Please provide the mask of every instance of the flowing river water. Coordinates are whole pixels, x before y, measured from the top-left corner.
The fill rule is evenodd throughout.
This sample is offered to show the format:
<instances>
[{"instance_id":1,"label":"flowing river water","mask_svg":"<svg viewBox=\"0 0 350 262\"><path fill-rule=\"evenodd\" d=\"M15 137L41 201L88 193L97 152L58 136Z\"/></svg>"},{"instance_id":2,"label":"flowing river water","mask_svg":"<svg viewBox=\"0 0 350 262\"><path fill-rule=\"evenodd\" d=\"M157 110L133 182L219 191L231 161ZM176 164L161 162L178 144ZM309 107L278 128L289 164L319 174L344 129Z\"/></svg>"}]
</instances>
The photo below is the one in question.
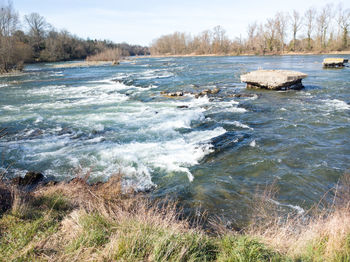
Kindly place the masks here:
<instances>
[{"instance_id":1,"label":"flowing river water","mask_svg":"<svg viewBox=\"0 0 350 262\"><path fill-rule=\"evenodd\" d=\"M201 207L210 213L230 217L236 220L244 220L248 204L258 186L262 187L275 181L280 189L276 205L300 212L322 197L323 193L335 185L340 177L349 171L350 151L350 67L331 71L322 69L323 56L273 56L269 57L196 57L174 58L143 58L121 62L119 66L105 66L78 68L53 68L51 64L28 65L23 76L0 77L0 129L5 127L8 134L0 140L0 168L4 170L8 167L7 177L23 175L29 170L41 172L50 179L67 180L79 174L90 172L90 181L105 180L115 173L122 173L124 177L123 183L134 187L141 191L149 191L155 198L168 196L179 199L191 209ZM303 81L305 88L299 91L246 90L239 75L259 68L296 70L309 74ZM163 97L161 91L181 91L194 93L219 87L220 93L196 98L193 94L177 98ZM233 94L249 94L234 98Z\"/></svg>"}]
</instances>

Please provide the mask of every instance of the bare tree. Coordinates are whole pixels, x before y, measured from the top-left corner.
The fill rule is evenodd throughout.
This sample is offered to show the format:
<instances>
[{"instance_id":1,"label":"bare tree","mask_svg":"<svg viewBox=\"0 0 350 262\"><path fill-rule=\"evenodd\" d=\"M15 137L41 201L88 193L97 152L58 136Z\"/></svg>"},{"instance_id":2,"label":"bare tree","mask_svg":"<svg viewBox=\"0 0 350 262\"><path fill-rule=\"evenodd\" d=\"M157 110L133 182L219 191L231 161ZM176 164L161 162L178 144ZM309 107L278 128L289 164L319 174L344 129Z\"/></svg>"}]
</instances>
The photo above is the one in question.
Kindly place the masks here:
<instances>
[{"instance_id":1,"label":"bare tree","mask_svg":"<svg viewBox=\"0 0 350 262\"><path fill-rule=\"evenodd\" d=\"M327 44L327 36L328 30L332 16L332 6L329 4L324 7L323 7L316 20L317 20L318 34L320 48L326 48Z\"/></svg>"},{"instance_id":2,"label":"bare tree","mask_svg":"<svg viewBox=\"0 0 350 262\"><path fill-rule=\"evenodd\" d=\"M195 50L194 51L198 54L208 54L212 52L211 48L212 40L212 33L210 30L206 30L201 33L198 36L194 37L195 46Z\"/></svg>"},{"instance_id":3,"label":"bare tree","mask_svg":"<svg viewBox=\"0 0 350 262\"><path fill-rule=\"evenodd\" d=\"M292 50L295 51L296 41L297 32L301 29L302 25L302 19L299 12L295 10L293 10L293 12L291 16L292 20L292 24L293 40L293 45Z\"/></svg>"},{"instance_id":4,"label":"bare tree","mask_svg":"<svg viewBox=\"0 0 350 262\"><path fill-rule=\"evenodd\" d=\"M37 57L41 56L40 55L40 51L45 48L44 47L44 38L48 29L50 28L50 25L46 22L45 18L37 13L32 13L30 14L25 16L25 20L28 27L30 36L31 36L32 44L34 51Z\"/></svg>"},{"instance_id":5,"label":"bare tree","mask_svg":"<svg viewBox=\"0 0 350 262\"><path fill-rule=\"evenodd\" d=\"M0 36L8 37L9 36L13 33L14 33L18 26L19 21L17 12L14 11L13 7L12 2L9 2L7 6L3 5L0 5Z\"/></svg>"},{"instance_id":6,"label":"bare tree","mask_svg":"<svg viewBox=\"0 0 350 262\"><path fill-rule=\"evenodd\" d=\"M307 49L310 50L311 50L311 46L312 34L314 30L315 19L317 12L317 10L316 9L311 7L306 11L304 15L305 17L305 23L307 32Z\"/></svg>"},{"instance_id":7,"label":"bare tree","mask_svg":"<svg viewBox=\"0 0 350 262\"><path fill-rule=\"evenodd\" d=\"M282 53L284 52L285 37L288 25L288 15L283 13L284 12L278 12L275 17L275 21L276 31L279 38L280 46Z\"/></svg>"},{"instance_id":8,"label":"bare tree","mask_svg":"<svg viewBox=\"0 0 350 262\"><path fill-rule=\"evenodd\" d=\"M229 41L227 37L226 36L226 31L219 25L213 28L213 40L212 44L213 46L213 50L214 54L225 53L227 53L228 49Z\"/></svg>"},{"instance_id":9,"label":"bare tree","mask_svg":"<svg viewBox=\"0 0 350 262\"><path fill-rule=\"evenodd\" d=\"M46 21L45 18L37 13L32 13L28 15L25 15L25 20L29 29L30 34L35 37L40 39L44 37L45 34L47 29L49 29L49 25Z\"/></svg>"},{"instance_id":10,"label":"bare tree","mask_svg":"<svg viewBox=\"0 0 350 262\"><path fill-rule=\"evenodd\" d=\"M254 52L254 40L257 33L257 28L258 26L256 21L253 23L248 25L247 31L248 35L247 48L249 50L253 50Z\"/></svg>"},{"instance_id":11,"label":"bare tree","mask_svg":"<svg viewBox=\"0 0 350 262\"><path fill-rule=\"evenodd\" d=\"M18 26L18 14L13 10L12 2L8 2L8 5L0 5L0 72L5 71L6 72L14 68L19 66L19 62L18 56L16 50L16 45L15 40L12 36Z\"/></svg>"},{"instance_id":12,"label":"bare tree","mask_svg":"<svg viewBox=\"0 0 350 262\"><path fill-rule=\"evenodd\" d=\"M344 10L342 6L343 5L339 5L338 10L337 21L338 23L339 33L338 33L341 39L341 48L343 49L347 48L348 44L348 36L350 25L350 9L348 9Z\"/></svg>"},{"instance_id":13,"label":"bare tree","mask_svg":"<svg viewBox=\"0 0 350 262\"><path fill-rule=\"evenodd\" d=\"M275 24L275 20L270 18L268 18L266 23L265 26L264 35L264 39L265 39L268 51L270 51L270 52L274 50L275 42L276 28Z\"/></svg>"}]
</instances>

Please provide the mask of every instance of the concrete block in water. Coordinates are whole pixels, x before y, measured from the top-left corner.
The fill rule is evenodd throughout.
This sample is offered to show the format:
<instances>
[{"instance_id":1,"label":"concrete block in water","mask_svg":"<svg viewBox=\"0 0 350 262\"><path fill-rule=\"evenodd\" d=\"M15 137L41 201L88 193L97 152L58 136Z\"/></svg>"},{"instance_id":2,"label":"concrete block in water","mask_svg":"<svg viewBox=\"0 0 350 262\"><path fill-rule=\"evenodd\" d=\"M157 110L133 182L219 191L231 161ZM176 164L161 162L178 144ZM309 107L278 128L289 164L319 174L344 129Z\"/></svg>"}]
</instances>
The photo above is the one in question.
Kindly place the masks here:
<instances>
[{"instance_id":1,"label":"concrete block in water","mask_svg":"<svg viewBox=\"0 0 350 262\"><path fill-rule=\"evenodd\" d=\"M258 70L242 75L241 76L241 81L247 83L247 88L262 88L274 90L295 89L299 89L303 87L301 80L307 77L307 74L295 71L285 70Z\"/></svg>"},{"instance_id":2,"label":"concrete block in water","mask_svg":"<svg viewBox=\"0 0 350 262\"><path fill-rule=\"evenodd\" d=\"M324 68L331 68L344 67L344 64L347 63L348 63L348 59L340 58L325 58L322 63Z\"/></svg>"}]
</instances>

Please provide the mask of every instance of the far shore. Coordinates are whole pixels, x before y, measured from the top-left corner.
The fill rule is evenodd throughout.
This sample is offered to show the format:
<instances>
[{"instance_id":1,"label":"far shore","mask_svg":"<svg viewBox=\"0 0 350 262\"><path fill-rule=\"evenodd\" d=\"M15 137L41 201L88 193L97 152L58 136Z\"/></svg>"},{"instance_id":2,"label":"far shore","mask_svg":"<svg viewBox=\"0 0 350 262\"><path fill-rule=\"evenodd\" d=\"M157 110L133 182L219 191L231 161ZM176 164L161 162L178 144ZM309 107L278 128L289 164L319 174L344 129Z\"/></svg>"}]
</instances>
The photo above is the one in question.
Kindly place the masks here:
<instances>
[{"instance_id":1,"label":"far shore","mask_svg":"<svg viewBox=\"0 0 350 262\"><path fill-rule=\"evenodd\" d=\"M294 52L274 53L265 53L264 55L260 54L243 53L241 54L193 54L195 53L189 54L178 54L174 55L170 54L158 55L138 56L135 57L138 58L144 58L149 57L153 58L164 57L205 57L226 56L262 56L260 57L267 56L292 56L313 55L350 55L350 50L345 50L347 51L340 51L320 52Z\"/></svg>"}]
</instances>

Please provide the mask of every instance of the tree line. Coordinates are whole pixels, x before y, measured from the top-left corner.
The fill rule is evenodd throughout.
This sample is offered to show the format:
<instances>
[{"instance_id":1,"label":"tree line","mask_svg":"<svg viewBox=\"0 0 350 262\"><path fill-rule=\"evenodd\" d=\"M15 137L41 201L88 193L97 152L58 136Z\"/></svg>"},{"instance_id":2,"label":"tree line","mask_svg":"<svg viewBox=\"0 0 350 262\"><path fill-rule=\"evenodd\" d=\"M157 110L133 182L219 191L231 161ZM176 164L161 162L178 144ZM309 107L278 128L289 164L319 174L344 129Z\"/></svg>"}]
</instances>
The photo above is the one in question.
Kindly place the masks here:
<instances>
[{"instance_id":1,"label":"tree line","mask_svg":"<svg viewBox=\"0 0 350 262\"><path fill-rule=\"evenodd\" d=\"M0 4L0 72L8 72L12 70L21 70L24 63L41 62L52 62L79 59L84 59L89 56L92 56L110 49L114 50L118 49L120 54L124 56L144 55L149 54L148 48L136 45L130 45L126 43L116 44L110 41L104 40L93 40L89 39L85 40L74 35L65 30L58 30L48 23L44 17L37 13L32 13L24 16L22 22L12 3L10 2L7 4ZM24 24L24 29L20 26Z\"/></svg>"},{"instance_id":2,"label":"tree line","mask_svg":"<svg viewBox=\"0 0 350 262\"><path fill-rule=\"evenodd\" d=\"M182 55L193 54L197 55L214 54L228 54L232 55L249 54L261 55L270 54L281 54L287 52L308 52L317 53L333 51L341 51L350 49L349 33L350 25L350 9L346 9L340 4L334 7L331 3L319 9L311 7L303 13L293 10L289 13L281 12L277 12L274 17L269 18L265 21L260 23L254 22L248 25L246 38L237 37L232 40L228 37L225 31L221 26L217 26L210 30L206 30L195 36L181 32L176 32L172 34L162 36L152 42L150 49L152 55Z\"/></svg>"}]
</instances>

